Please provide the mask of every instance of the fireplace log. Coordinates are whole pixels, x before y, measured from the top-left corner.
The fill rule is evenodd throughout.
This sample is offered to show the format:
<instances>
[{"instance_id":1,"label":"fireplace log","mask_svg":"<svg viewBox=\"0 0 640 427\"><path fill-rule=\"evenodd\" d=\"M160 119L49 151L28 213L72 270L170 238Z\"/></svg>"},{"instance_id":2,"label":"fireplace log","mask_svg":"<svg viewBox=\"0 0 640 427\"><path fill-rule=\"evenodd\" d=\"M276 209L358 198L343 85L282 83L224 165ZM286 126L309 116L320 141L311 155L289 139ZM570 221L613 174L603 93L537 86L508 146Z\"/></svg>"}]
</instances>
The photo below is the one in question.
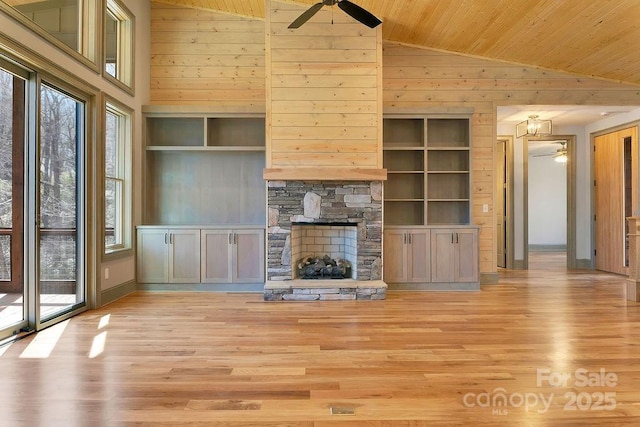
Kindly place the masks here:
<instances>
[{"instance_id":1,"label":"fireplace log","mask_svg":"<svg viewBox=\"0 0 640 427\"><path fill-rule=\"evenodd\" d=\"M349 261L342 259L334 260L328 254L321 257L307 257L302 259L297 263L298 271L298 277L302 279L338 279L351 278L351 264Z\"/></svg>"}]
</instances>

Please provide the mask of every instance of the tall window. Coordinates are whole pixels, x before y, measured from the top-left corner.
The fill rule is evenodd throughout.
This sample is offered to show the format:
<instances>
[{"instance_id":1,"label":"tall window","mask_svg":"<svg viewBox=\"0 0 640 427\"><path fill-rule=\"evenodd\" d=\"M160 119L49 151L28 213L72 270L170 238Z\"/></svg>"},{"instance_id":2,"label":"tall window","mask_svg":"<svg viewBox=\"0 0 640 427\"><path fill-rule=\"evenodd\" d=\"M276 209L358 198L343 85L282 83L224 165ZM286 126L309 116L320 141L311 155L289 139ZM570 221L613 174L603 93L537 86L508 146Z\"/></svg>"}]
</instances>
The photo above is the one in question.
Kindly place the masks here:
<instances>
[{"instance_id":1,"label":"tall window","mask_svg":"<svg viewBox=\"0 0 640 427\"><path fill-rule=\"evenodd\" d=\"M117 0L107 0L104 25L105 29L105 36L104 49L105 53L104 64L104 68L105 76L113 78L117 82L122 83L126 88L133 89L133 34L134 18L130 11L122 4Z\"/></svg>"},{"instance_id":2,"label":"tall window","mask_svg":"<svg viewBox=\"0 0 640 427\"><path fill-rule=\"evenodd\" d=\"M98 21L97 16L99 0L79 0L35 1L13 0L0 0L0 9L5 11L53 43L64 49L68 49L79 54L78 58L85 58L93 64L97 64L97 45L98 35L96 31Z\"/></svg>"},{"instance_id":3,"label":"tall window","mask_svg":"<svg viewBox=\"0 0 640 427\"><path fill-rule=\"evenodd\" d=\"M131 200L131 140L132 136L131 121L131 111L119 105L112 101L108 101L106 105L105 124L105 216L104 220L105 248L106 253L130 248Z\"/></svg>"}]
</instances>

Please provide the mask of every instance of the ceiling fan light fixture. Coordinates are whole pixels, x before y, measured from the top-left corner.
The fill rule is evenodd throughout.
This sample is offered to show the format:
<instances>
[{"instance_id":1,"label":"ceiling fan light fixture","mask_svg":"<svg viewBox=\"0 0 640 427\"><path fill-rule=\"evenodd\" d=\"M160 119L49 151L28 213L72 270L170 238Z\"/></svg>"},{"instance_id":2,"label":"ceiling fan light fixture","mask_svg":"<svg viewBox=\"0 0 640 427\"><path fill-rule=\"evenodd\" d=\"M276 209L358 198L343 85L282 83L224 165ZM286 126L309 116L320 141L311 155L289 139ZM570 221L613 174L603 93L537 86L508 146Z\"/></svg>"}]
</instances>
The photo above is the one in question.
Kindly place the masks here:
<instances>
[{"instance_id":1,"label":"ceiling fan light fixture","mask_svg":"<svg viewBox=\"0 0 640 427\"><path fill-rule=\"evenodd\" d=\"M541 120L538 115L531 115L528 119L517 124L516 129L516 137L521 138L525 136L547 136L552 134L552 124L551 120Z\"/></svg>"},{"instance_id":2,"label":"ceiling fan light fixture","mask_svg":"<svg viewBox=\"0 0 640 427\"><path fill-rule=\"evenodd\" d=\"M568 159L566 153L564 153L559 156L555 157L554 160L555 162L564 164L567 163Z\"/></svg>"}]
</instances>

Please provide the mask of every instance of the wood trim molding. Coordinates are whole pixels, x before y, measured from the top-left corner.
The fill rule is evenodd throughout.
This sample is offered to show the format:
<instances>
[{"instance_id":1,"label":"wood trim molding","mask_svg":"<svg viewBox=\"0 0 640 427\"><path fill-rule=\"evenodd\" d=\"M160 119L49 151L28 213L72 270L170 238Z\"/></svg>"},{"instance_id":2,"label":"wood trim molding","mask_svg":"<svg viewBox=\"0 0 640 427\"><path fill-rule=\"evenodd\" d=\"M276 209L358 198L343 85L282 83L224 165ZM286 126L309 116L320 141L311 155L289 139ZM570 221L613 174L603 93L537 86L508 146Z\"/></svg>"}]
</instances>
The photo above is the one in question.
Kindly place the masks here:
<instances>
[{"instance_id":1,"label":"wood trim molding","mask_svg":"<svg viewBox=\"0 0 640 427\"><path fill-rule=\"evenodd\" d=\"M264 180L280 180L319 181L323 180L352 181L383 181L387 179L387 169L359 168L333 168L325 167L301 168L293 167L291 168L265 168L263 174Z\"/></svg>"}]
</instances>

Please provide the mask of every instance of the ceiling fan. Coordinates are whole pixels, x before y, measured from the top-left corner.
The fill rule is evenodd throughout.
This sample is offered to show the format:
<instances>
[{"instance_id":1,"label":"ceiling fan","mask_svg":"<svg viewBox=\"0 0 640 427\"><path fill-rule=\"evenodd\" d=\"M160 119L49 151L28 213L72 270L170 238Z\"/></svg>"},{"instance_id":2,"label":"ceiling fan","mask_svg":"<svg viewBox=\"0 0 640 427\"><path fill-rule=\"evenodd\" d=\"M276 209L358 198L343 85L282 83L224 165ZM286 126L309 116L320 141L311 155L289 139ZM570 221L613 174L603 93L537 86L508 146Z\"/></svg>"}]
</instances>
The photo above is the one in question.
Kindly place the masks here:
<instances>
[{"instance_id":1,"label":"ceiling fan","mask_svg":"<svg viewBox=\"0 0 640 427\"><path fill-rule=\"evenodd\" d=\"M293 29L298 28L313 16L324 6L332 6L336 5L346 13L358 21L371 28L374 28L379 25L382 21L366 10L348 0L322 0L322 1L313 5L303 13L288 26L288 28Z\"/></svg>"},{"instance_id":2,"label":"ceiling fan","mask_svg":"<svg viewBox=\"0 0 640 427\"><path fill-rule=\"evenodd\" d=\"M567 146L566 148L567 140L560 140L556 141L547 141L551 143L556 143L561 145L561 147L557 149L555 153L541 154L533 155L533 157L546 157L550 156L557 162L562 163L566 163L567 159Z\"/></svg>"}]
</instances>

